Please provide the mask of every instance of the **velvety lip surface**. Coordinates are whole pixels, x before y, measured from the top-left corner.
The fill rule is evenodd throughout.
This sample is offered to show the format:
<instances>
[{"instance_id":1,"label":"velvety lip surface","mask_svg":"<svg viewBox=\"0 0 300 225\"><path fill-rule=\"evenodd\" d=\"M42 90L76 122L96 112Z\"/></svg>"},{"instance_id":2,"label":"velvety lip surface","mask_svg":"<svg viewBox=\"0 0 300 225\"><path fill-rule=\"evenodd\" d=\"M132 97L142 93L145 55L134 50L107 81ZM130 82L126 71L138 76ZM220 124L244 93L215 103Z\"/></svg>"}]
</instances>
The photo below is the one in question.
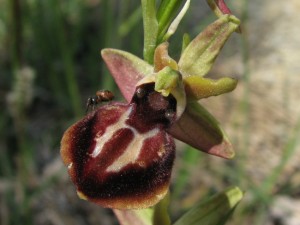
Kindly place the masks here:
<instances>
[{"instance_id":1,"label":"velvety lip surface","mask_svg":"<svg viewBox=\"0 0 300 225\"><path fill-rule=\"evenodd\" d=\"M159 98L159 96L153 96L152 87L146 86L146 94L141 97L135 96L133 102L129 104L117 103L102 106L72 126L66 131L62 140L61 154L64 162L67 166L72 180L76 186L80 197L90 200L104 207L119 208L143 208L148 207L158 202L167 192L170 180L172 167L175 156L175 145L173 139L164 129L171 123L165 116L167 110L175 110L176 106L172 97L164 99ZM151 103L152 99L162 102Z\"/></svg>"}]
</instances>

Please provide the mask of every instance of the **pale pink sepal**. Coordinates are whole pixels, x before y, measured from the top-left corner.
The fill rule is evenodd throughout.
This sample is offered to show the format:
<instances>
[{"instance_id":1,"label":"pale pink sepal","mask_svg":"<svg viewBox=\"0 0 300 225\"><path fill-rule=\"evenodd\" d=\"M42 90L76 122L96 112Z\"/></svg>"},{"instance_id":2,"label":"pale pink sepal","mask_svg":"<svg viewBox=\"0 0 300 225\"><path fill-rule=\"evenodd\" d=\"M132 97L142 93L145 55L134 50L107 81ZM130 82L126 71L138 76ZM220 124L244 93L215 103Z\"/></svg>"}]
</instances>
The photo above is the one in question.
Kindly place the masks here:
<instances>
[{"instance_id":1,"label":"pale pink sepal","mask_svg":"<svg viewBox=\"0 0 300 225\"><path fill-rule=\"evenodd\" d=\"M132 54L125 51L114 49L103 49L101 52L102 57L119 88L122 94L129 103L135 91L137 82L145 76L153 73L153 67L149 64L143 60Z\"/></svg>"},{"instance_id":2,"label":"pale pink sepal","mask_svg":"<svg viewBox=\"0 0 300 225\"><path fill-rule=\"evenodd\" d=\"M228 139L226 135L220 127L219 124L207 110L198 103L199 102L194 101L188 103L185 111L179 120L174 123L167 131L169 133L175 138L184 142L190 145L195 148L207 153L229 159L234 157L234 152L231 144Z\"/></svg>"}]
</instances>

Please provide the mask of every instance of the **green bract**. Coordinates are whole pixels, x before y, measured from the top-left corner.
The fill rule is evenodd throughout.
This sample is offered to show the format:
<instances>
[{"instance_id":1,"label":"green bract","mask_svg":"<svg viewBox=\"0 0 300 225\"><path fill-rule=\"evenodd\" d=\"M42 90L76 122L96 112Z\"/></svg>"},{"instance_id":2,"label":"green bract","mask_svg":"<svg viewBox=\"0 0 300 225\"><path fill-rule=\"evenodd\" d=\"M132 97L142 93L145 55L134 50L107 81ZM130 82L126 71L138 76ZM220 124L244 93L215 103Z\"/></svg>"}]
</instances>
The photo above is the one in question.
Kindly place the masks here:
<instances>
[{"instance_id":1,"label":"green bract","mask_svg":"<svg viewBox=\"0 0 300 225\"><path fill-rule=\"evenodd\" d=\"M241 199L242 199L243 195L242 191L238 187L234 187L226 190L212 197L207 200L196 205L189 211L173 224L176 225L206 225L210 224L213 225L219 225L224 224L228 219Z\"/></svg>"}]
</instances>

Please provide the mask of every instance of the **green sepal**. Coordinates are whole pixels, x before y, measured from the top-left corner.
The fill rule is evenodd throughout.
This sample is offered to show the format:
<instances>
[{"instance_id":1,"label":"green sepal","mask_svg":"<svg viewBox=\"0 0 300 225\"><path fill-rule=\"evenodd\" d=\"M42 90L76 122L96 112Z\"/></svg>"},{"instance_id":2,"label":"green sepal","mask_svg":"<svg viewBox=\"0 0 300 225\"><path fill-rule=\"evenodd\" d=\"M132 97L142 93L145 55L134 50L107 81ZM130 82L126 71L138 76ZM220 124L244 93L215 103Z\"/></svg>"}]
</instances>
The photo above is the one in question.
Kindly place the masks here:
<instances>
[{"instance_id":1,"label":"green sepal","mask_svg":"<svg viewBox=\"0 0 300 225\"><path fill-rule=\"evenodd\" d=\"M192 75L203 76L207 74L210 70L214 62L220 51L229 37L239 26L240 22L235 16L226 14L221 16L218 20L211 24L202 32L194 39L191 42L186 48L181 57L178 64L180 71L184 77Z\"/></svg>"},{"instance_id":2,"label":"green sepal","mask_svg":"<svg viewBox=\"0 0 300 225\"><path fill-rule=\"evenodd\" d=\"M237 187L232 187L210 198L203 202L201 202L196 205L173 224L176 225L222 225L226 223L232 214L235 208L240 201L243 197L243 192Z\"/></svg>"}]
</instances>

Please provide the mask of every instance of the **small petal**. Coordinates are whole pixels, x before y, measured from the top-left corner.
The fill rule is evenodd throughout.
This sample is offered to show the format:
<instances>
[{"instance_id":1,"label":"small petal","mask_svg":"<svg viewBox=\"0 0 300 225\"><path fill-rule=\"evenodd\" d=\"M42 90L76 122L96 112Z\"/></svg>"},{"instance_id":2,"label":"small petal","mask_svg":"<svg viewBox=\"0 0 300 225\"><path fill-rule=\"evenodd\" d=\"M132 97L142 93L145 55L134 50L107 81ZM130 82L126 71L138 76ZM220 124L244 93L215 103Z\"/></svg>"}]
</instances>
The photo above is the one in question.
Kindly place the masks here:
<instances>
[{"instance_id":1,"label":"small petal","mask_svg":"<svg viewBox=\"0 0 300 225\"><path fill-rule=\"evenodd\" d=\"M154 56L154 62L155 72L157 72L161 70L165 67L168 66L173 69L176 70L178 70L178 66L176 61L169 56L168 51L169 42L165 42L161 44L156 48Z\"/></svg>"},{"instance_id":2,"label":"small petal","mask_svg":"<svg viewBox=\"0 0 300 225\"><path fill-rule=\"evenodd\" d=\"M206 75L210 70L214 62L220 51L229 37L238 27L240 22L237 18L232 15L222 15L218 20L211 24L192 41L186 48L181 56L178 64L179 70L182 74L184 79L187 76L195 75L202 76Z\"/></svg>"},{"instance_id":3,"label":"small petal","mask_svg":"<svg viewBox=\"0 0 300 225\"><path fill-rule=\"evenodd\" d=\"M186 94L188 99L197 100L204 98L208 98L207 97L220 95L231 91L234 90L237 84L237 80L230 78L227 77L216 80L201 77L197 76L189 76L184 79Z\"/></svg>"},{"instance_id":4,"label":"small petal","mask_svg":"<svg viewBox=\"0 0 300 225\"><path fill-rule=\"evenodd\" d=\"M163 129L166 125L164 121L158 115L161 110L155 111L152 105L143 105L144 100L136 103L127 104L115 103L103 106L69 128L64 135L61 144L61 155L65 164L67 165L70 176L77 188L78 194L81 198L94 202L104 207L123 209L145 208L154 205L164 197L168 190L172 167L175 154L175 146L172 137L166 133ZM149 110L148 117L144 109ZM161 112L163 117L165 112Z\"/></svg>"},{"instance_id":5,"label":"small petal","mask_svg":"<svg viewBox=\"0 0 300 225\"><path fill-rule=\"evenodd\" d=\"M105 49L100 52L109 70L117 84L120 90L127 101L130 102L136 88L136 83L144 77L148 75L153 73L153 67L147 63L143 60L130 53L123 51L115 49Z\"/></svg>"},{"instance_id":6,"label":"small petal","mask_svg":"<svg viewBox=\"0 0 300 225\"><path fill-rule=\"evenodd\" d=\"M208 111L203 108L198 102L194 101L195 102L189 102L185 111L179 120L174 123L167 131L169 133L175 138L184 142L190 145L195 148L210 154L218 156L225 158L234 158L234 152L232 146L223 130L219 126L219 124Z\"/></svg>"}]
</instances>

